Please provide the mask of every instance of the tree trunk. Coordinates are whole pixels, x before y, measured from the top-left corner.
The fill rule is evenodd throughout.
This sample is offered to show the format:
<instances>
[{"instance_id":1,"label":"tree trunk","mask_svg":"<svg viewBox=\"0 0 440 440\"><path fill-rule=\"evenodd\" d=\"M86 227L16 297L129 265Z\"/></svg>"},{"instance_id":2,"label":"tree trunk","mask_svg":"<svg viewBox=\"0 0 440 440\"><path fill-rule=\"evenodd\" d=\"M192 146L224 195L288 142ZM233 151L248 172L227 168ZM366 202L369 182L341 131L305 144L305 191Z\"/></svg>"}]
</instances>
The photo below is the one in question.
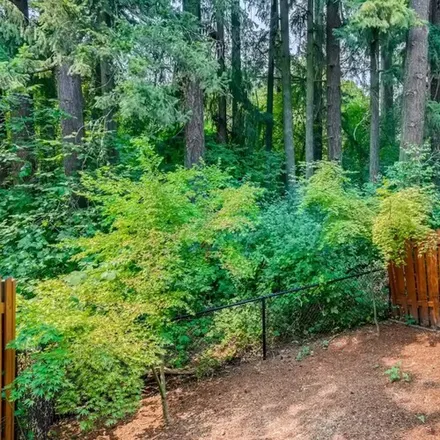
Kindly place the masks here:
<instances>
[{"instance_id":1,"label":"tree trunk","mask_svg":"<svg viewBox=\"0 0 440 440\"><path fill-rule=\"evenodd\" d=\"M322 160L323 140L323 82L324 60L323 45L324 47L324 39L323 0L315 0L315 29L314 52L315 75L314 92L314 161Z\"/></svg>"},{"instance_id":2,"label":"tree trunk","mask_svg":"<svg viewBox=\"0 0 440 440\"><path fill-rule=\"evenodd\" d=\"M410 5L415 11L422 23L415 26L410 29L408 34L404 81L402 103L402 120L400 154L400 160L406 160L408 156L408 150L413 146L421 146L423 143L424 133L426 98L426 81L428 70L428 28L424 22L428 20L429 4L428 0L411 0Z\"/></svg>"},{"instance_id":3,"label":"tree trunk","mask_svg":"<svg viewBox=\"0 0 440 440\"><path fill-rule=\"evenodd\" d=\"M115 87L115 82L114 78L113 67L110 59L106 57L101 60L100 64L101 88L103 94L109 93L113 91ZM106 131L114 132L117 127L116 122L114 119L114 110L112 109L104 114L105 122L105 127Z\"/></svg>"},{"instance_id":4,"label":"tree trunk","mask_svg":"<svg viewBox=\"0 0 440 440\"><path fill-rule=\"evenodd\" d=\"M380 137L380 108L379 93L380 85L378 64L379 50L379 38L377 29L373 29L370 45L370 109L371 113L370 126L370 156L369 173L370 181L375 182L379 173L379 159Z\"/></svg>"},{"instance_id":5,"label":"tree trunk","mask_svg":"<svg viewBox=\"0 0 440 440\"><path fill-rule=\"evenodd\" d=\"M105 108L102 116L104 120L104 140L106 148L107 157L111 163L116 163L118 159L118 152L115 146L114 138L117 130L117 124L115 118L116 113L114 107L109 108ZM100 83L102 95L110 94L115 88L115 72L112 57L105 55L101 57L99 68L100 74ZM114 18L113 14L116 13L115 5L111 0L108 5L111 9L111 13L103 9L101 12L101 20L110 30L114 25Z\"/></svg>"},{"instance_id":6,"label":"tree trunk","mask_svg":"<svg viewBox=\"0 0 440 440\"><path fill-rule=\"evenodd\" d=\"M14 180L18 180L20 172L24 163L30 163L32 170L35 166L35 161L29 148L29 143L31 140L34 133L34 128L32 118L33 111L31 97L23 95L16 95L16 100L11 115L15 127L12 133L12 142L17 146L17 155L20 160L12 165L12 173ZM29 13L28 0L13 0L14 5L18 8L25 18L26 23L29 18Z\"/></svg>"},{"instance_id":7,"label":"tree trunk","mask_svg":"<svg viewBox=\"0 0 440 440\"><path fill-rule=\"evenodd\" d=\"M113 139L117 129L117 124L115 118L115 112L114 107L110 109L104 109L104 113L103 115L104 121L105 139L107 147L107 152L109 160L113 163L117 162L118 157L118 153L114 145ZM107 56L101 59L100 65L101 87L102 94L109 94L114 90L115 86L114 72L112 62Z\"/></svg>"},{"instance_id":8,"label":"tree trunk","mask_svg":"<svg viewBox=\"0 0 440 440\"><path fill-rule=\"evenodd\" d=\"M307 58L306 63L307 67L306 80L306 136L305 145L306 167L306 177L310 177L313 173L314 147L314 141L313 137L314 133L314 90L315 80L314 57L314 0L308 0L307 15Z\"/></svg>"},{"instance_id":9,"label":"tree trunk","mask_svg":"<svg viewBox=\"0 0 440 440\"><path fill-rule=\"evenodd\" d=\"M225 63L225 50L224 11L216 11L217 30L216 35L217 59L219 64L218 75L223 76L226 70ZM217 142L221 144L227 144L227 103L225 94L221 93L218 98L217 132Z\"/></svg>"},{"instance_id":10,"label":"tree trunk","mask_svg":"<svg viewBox=\"0 0 440 440\"><path fill-rule=\"evenodd\" d=\"M430 70L431 76L430 99L435 102L440 103L440 66L436 60L432 59L431 60ZM440 154L440 129L439 124L435 124L431 129L431 148L433 153ZM431 9L430 20L433 26L440 27L440 0L431 0Z\"/></svg>"},{"instance_id":11,"label":"tree trunk","mask_svg":"<svg viewBox=\"0 0 440 440\"><path fill-rule=\"evenodd\" d=\"M21 11L27 21L29 18L29 13L28 0L12 0L12 3Z\"/></svg>"},{"instance_id":12,"label":"tree trunk","mask_svg":"<svg viewBox=\"0 0 440 440\"><path fill-rule=\"evenodd\" d=\"M338 38L334 35L334 31L339 28L341 24L339 12L339 8L340 4L339 0L327 0L327 125L328 147L328 159L340 162L342 158L341 121L341 76L340 53L340 44Z\"/></svg>"},{"instance_id":13,"label":"tree trunk","mask_svg":"<svg viewBox=\"0 0 440 440\"><path fill-rule=\"evenodd\" d=\"M204 118L204 108L203 91L200 84L200 80L193 76L186 78L185 99L185 110L189 113L189 118L185 126L185 138L186 142L185 155L185 167L190 168L198 163L204 157L205 153ZM183 6L185 11L194 15L200 23L201 15L201 9L200 0L184 0Z\"/></svg>"},{"instance_id":14,"label":"tree trunk","mask_svg":"<svg viewBox=\"0 0 440 440\"><path fill-rule=\"evenodd\" d=\"M232 136L234 141L240 142L241 134L241 128L240 105L242 101L243 94L242 85L241 56L241 28L240 5L240 0L232 0L231 9L231 36L232 40L231 59L231 81L232 103Z\"/></svg>"},{"instance_id":15,"label":"tree trunk","mask_svg":"<svg viewBox=\"0 0 440 440\"><path fill-rule=\"evenodd\" d=\"M203 96L203 92L198 81L189 78L186 86L185 99L186 109L191 112L190 117L185 127L186 150L185 151L185 167L190 168L200 162L205 154L204 119Z\"/></svg>"},{"instance_id":16,"label":"tree trunk","mask_svg":"<svg viewBox=\"0 0 440 440\"><path fill-rule=\"evenodd\" d=\"M0 108L0 143L7 139L6 120L6 115L4 111ZM3 93L1 89L0 92L0 103L3 98Z\"/></svg>"},{"instance_id":17,"label":"tree trunk","mask_svg":"<svg viewBox=\"0 0 440 440\"><path fill-rule=\"evenodd\" d=\"M387 40L382 43L381 49L382 71L381 77L382 91L381 95L383 128L382 133L383 144L390 146L395 146L396 142L396 130L394 112L394 88L393 84L392 61L393 47L390 41Z\"/></svg>"},{"instance_id":18,"label":"tree trunk","mask_svg":"<svg viewBox=\"0 0 440 440\"><path fill-rule=\"evenodd\" d=\"M74 175L80 168L80 164L78 158L78 146L82 145L82 140L85 134L83 114L83 106L84 106L81 83L81 79L79 75L70 73L71 63L67 62L59 67L57 73L57 89L60 109L62 113L61 122L61 130L63 142L64 156L64 171L67 176Z\"/></svg>"},{"instance_id":19,"label":"tree trunk","mask_svg":"<svg viewBox=\"0 0 440 440\"><path fill-rule=\"evenodd\" d=\"M268 120L266 126L266 150L271 152L273 144L273 129L274 121L273 117L274 95L274 84L275 62L276 39L278 31L278 0L272 0L270 22L269 40L268 63L267 92L267 104L266 111Z\"/></svg>"},{"instance_id":20,"label":"tree trunk","mask_svg":"<svg viewBox=\"0 0 440 440\"><path fill-rule=\"evenodd\" d=\"M281 34L281 68L282 84L283 106L283 135L286 158L286 164L287 186L289 188L295 178L295 162L293 118L291 82L290 60L289 15L289 7L288 0L280 0Z\"/></svg>"},{"instance_id":21,"label":"tree trunk","mask_svg":"<svg viewBox=\"0 0 440 440\"><path fill-rule=\"evenodd\" d=\"M153 374L153 376L158 386L161 399L163 417L166 426L171 424L171 418L169 412L168 402L167 399L166 383L165 368L163 360L159 368L159 375L155 366L151 367Z\"/></svg>"}]
</instances>

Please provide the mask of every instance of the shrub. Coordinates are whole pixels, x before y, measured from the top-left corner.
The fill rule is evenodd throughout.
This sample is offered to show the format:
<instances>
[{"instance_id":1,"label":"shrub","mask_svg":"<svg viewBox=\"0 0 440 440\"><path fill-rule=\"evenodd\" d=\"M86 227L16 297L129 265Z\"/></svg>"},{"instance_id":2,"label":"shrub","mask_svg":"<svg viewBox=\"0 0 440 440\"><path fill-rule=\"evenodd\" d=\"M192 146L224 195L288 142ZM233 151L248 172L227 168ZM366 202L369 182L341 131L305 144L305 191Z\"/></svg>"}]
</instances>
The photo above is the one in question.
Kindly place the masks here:
<instances>
[{"instance_id":1,"label":"shrub","mask_svg":"<svg viewBox=\"0 0 440 440\"><path fill-rule=\"evenodd\" d=\"M237 237L251 227L258 212L256 201L259 191L249 185L235 186L229 176L215 167L197 168L162 174L154 165L137 181L102 171L95 178L85 177L83 182L88 191L88 196L100 209L109 226L109 233L101 232L90 238L70 240L61 245L60 249L76 249L75 261L79 269L66 276L41 283L36 290L36 297L22 302L19 315L19 335L16 348L29 353L30 365L17 380L16 398L32 395L56 399L58 413L76 415L86 428L97 422L113 423L136 407L142 388L142 378L150 366L157 363L166 341L165 326L172 315L229 295L248 269ZM48 372L54 370L58 372L50 379ZM31 396L26 402L32 404Z\"/></svg>"}]
</instances>

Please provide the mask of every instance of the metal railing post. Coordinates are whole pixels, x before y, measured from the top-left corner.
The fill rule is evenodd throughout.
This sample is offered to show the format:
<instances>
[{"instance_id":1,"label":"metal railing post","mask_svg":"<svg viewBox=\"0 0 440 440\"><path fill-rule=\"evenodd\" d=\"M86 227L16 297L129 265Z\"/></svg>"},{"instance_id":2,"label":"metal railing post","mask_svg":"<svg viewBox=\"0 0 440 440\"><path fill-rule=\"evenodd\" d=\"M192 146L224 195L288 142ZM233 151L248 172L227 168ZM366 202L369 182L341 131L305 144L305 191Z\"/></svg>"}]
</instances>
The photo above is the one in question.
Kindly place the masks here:
<instances>
[{"instance_id":1,"label":"metal railing post","mask_svg":"<svg viewBox=\"0 0 440 440\"><path fill-rule=\"evenodd\" d=\"M262 344L263 356L263 360L267 360L267 346L266 325L266 299L262 298L261 308L262 324Z\"/></svg>"}]
</instances>

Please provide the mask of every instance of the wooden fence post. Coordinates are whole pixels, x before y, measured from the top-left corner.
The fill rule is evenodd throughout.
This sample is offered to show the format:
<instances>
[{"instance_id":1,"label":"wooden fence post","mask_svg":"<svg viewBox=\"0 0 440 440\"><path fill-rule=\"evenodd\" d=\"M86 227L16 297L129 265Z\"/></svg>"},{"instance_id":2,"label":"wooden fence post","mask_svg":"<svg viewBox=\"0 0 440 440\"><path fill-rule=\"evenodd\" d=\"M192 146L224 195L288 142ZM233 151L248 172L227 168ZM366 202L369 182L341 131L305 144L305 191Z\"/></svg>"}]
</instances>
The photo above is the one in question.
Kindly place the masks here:
<instances>
[{"instance_id":1,"label":"wooden fence post","mask_svg":"<svg viewBox=\"0 0 440 440\"><path fill-rule=\"evenodd\" d=\"M16 319L16 285L15 280L9 278L5 280L0 280L0 339L1 343L0 358L0 363L2 367L2 373L0 381L1 389L2 390L12 384L15 379L16 373L16 358L15 349L7 348L8 344L15 339ZM14 422L15 404L9 400L11 391L6 388L5 393L6 399L2 399L0 407L0 440L14 440L15 436Z\"/></svg>"}]
</instances>

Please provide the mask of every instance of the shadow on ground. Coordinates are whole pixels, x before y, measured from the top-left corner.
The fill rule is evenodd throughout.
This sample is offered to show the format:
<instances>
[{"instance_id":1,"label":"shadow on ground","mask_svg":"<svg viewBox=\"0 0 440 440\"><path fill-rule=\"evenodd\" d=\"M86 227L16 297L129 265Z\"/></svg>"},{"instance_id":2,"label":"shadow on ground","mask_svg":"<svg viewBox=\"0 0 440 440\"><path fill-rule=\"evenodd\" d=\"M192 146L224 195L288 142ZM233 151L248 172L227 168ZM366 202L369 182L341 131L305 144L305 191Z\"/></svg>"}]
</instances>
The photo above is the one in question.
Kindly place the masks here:
<instances>
[{"instance_id":1,"label":"shadow on ground","mask_svg":"<svg viewBox=\"0 0 440 440\"><path fill-rule=\"evenodd\" d=\"M225 376L184 385L170 393L170 406L174 422L171 428L161 429L160 403L157 398L148 399L133 420L116 428L111 434L97 436L96 440L112 439L125 440L153 439L158 440L332 440L368 440L394 439L413 440L440 439L440 335L395 324L383 324L379 338L373 328L368 327L339 336L326 348L319 344L313 347L313 354L298 362L294 352L286 351L269 360L242 365ZM394 365L400 365L400 371L409 374L408 381L391 382L383 372Z\"/></svg>"}]
</instances>

